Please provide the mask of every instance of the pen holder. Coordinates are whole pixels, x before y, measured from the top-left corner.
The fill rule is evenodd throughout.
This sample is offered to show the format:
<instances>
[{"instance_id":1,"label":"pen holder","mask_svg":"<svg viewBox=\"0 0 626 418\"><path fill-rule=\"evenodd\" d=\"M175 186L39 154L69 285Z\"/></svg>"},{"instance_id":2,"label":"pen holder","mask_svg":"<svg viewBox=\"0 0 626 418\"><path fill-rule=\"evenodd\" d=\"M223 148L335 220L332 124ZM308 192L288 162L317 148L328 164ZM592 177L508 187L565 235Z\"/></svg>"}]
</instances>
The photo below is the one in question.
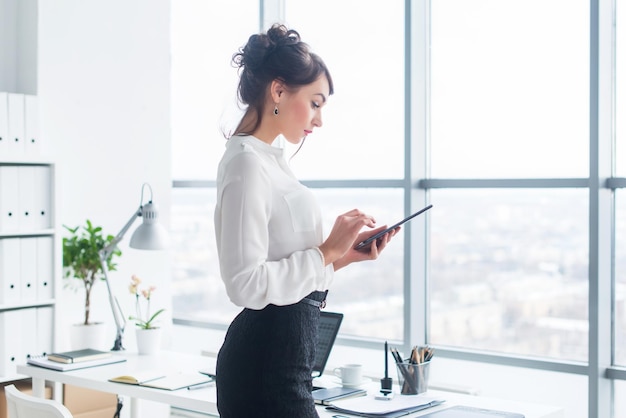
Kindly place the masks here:
<instances>
[{"instance_id":1,"label":"pen holder","mask_svg":"<svg viewBox=\"0 0 626 418\"><path fill-rule=\"evenodd\" d=\"M430 362L426 362L419 364L411 363L406 361L401 363L397 363L399 383L401 389L400 393L403 395L414 395L428 391L428 386L429 370Z\"/></svg>"}]
</instances>

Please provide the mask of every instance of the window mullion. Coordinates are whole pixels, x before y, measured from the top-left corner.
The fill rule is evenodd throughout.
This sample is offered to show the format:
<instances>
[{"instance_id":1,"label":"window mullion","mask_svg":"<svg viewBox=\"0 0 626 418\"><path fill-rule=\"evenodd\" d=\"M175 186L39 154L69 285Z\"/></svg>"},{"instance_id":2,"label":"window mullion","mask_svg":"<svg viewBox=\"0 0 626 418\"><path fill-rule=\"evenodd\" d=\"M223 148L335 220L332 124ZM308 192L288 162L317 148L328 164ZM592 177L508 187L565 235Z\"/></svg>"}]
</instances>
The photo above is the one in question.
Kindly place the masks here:
<instances>
[{"instance_id":1,"label":"window mullion","mask_svg":"<svg viewBox=\"0 0 626 418\"><path fill-rule=\"evenodd\" d=\"M613 192L605 187L607 178L611 177L612 121L612 65L613 43L612 0L591 0L590 5L590 143L589 220L589 411L588 417L610 417L612 408L612 383L606 376L606 371L611 363L612 340L611 333L612 304L607 302L611 300L612 266L612 207Z\"/></svg>"}]
</instances>

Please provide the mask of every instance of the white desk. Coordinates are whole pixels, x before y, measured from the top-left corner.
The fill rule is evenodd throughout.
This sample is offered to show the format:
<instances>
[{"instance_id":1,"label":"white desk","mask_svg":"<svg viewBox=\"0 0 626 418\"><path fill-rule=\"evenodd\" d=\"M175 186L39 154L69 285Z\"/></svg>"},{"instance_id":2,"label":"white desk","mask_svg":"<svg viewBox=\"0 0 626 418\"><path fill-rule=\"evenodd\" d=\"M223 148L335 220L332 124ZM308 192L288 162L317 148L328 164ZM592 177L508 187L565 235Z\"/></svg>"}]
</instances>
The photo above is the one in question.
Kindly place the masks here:
<instances>
[{"instance_id":1,"label":"white desk","mask_svg":"<svg viewBox=\"0 0 626 418\"><path fill-rule=\"evenodd\" d=\"M138 400L142 399L158 402L185 409L197 411L217 416L216 395L215 386L190 391L185 389L174 391L170 391L126 384L109 382L108 379L120 375L131 374L136 370L160 370L167 374L182 372L194 372L200 370L214 370L215 359L210 357L169 352L162 352L153 356L140 356L134 353L121 352L113 354L125 357L126 362L64 372L26 365L17 365L17 373L32 377L33 393L37 396L43 397L45 381L49 381L74 385L128 397L131 399L131 418L140 417ZM507 410L524 414L526 418L564 418L564 412L562 408L498 400L481 397L443 392L432 392L446 399L446 404L413 414L410 417L418 417L430 412L457 404L500 410ZM329 418L335 414L318 407L320 418ZM367 389L373 393L378 391L378 384L374 381ZM323 379L315 384L324 383Z\"/></svg>"},{"instance_id":2,"label":"white desk","mask_svg":"<svg viewBox=\"0 0 626 418\"><path fill-rule=\"evenodd\" d=\"M409 417L419 417L435 411L449 408L455 405L461 405L494 410L514 412L522 414L527 418L564 418L564 408L549 406L516 402L491 398L453 393L441 391L429 391L427 395L439 398L443 398L447 401L441 405L411 414ZM377 381L367 385L368 392L368 396L375 396L379 391L380 385ZM337 413L319 409L318 412L321 418L329 418ZM404 396L397 393L394 396Z\"/></svg>"},{"instance_id":3,"label":"white desk","mask_svg":"<svg viewBox=\"0 0 626 418\"><path fill-rule=\"evenodd\" d=\"M143 399L167 404L181 408L217 415L215 386L194 390L185 389L174 391L165 390L120 383L109 382L108 379L121 375L131 374L137 370L158 370L166 374L174 374L178 372L196 372L202 369L214 370L215 359L199 355L195 356L182 353L162 352L158 354L149 356L128 352L113 353L126 358L125 362L70 371L62 372L29 365L17 365L17 373L32 377L33 395L43 397L45 382L48 381L74 385L82 387L129 397L131 401L130 409L132 418L140 417L138 400ZM123 406L128 409L128 404Z\"/></svg>"}]
</instances>

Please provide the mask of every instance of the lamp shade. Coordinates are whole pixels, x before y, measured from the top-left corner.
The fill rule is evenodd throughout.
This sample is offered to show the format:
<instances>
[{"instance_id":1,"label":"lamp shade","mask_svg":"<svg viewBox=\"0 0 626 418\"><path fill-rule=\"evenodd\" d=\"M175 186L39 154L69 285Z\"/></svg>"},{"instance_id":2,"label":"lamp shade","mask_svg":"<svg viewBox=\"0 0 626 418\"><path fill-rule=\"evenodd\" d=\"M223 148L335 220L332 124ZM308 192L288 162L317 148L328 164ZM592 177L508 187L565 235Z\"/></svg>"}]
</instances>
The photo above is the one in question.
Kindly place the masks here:
<instances>
[{"instance_id":1,"label":"lamp shade","mask_svg":"<svg viewBox=\"0 0 626 418\"><path fill-rule=\"evenodd\" d=\"M132 248L144 250L161 250L168 247L168 235L165 229L157 220L158 214L156 206L151 201L142 207L142 212L143 222L134 232L130 240L129 246Z\"/></svg>"}]
</instances>

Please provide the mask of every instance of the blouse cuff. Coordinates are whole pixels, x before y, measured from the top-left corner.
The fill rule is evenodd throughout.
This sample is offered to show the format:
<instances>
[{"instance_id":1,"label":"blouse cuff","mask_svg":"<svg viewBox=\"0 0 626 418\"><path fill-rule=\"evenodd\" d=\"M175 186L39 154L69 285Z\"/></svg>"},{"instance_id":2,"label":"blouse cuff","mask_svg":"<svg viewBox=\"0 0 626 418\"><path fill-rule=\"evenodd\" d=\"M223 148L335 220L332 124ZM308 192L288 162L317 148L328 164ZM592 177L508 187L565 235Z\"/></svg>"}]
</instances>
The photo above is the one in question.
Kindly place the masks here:
<instances>
[{"instance_id":1,"label":"blouse cuff","mask_svg":"<svg viewBox=\"0 0 626 418\"><path fill-rule=\"evenodd\" d=\"M318 248L320 247L314 247L315 251L316 249L319 254L322 262L322 267L325 268L326 266L325 258L323 252Z\"/></svg>"}]
</instances>

